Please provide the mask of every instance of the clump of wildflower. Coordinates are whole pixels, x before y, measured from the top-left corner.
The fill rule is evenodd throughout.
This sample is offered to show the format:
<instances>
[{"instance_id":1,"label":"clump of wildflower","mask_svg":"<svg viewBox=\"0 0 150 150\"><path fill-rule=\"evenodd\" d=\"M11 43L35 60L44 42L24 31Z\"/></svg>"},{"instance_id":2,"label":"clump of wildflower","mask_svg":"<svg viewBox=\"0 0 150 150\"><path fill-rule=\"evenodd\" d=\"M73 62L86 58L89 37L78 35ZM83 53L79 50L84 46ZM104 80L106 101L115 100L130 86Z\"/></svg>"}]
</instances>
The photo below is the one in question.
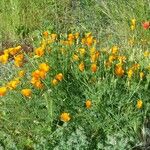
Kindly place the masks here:
<instances>
[{"instance_id":1,"label":"clump of wildflower","mask_svg":"<svg viewBox=\"0 0 150 150\"><path fill-rule=\"evenodd\" d=\"M61 114L60 119L61 121L66 122L70 121L71 118L69 113L64 112L64 113Z\"/></svg>"}]
</instances>

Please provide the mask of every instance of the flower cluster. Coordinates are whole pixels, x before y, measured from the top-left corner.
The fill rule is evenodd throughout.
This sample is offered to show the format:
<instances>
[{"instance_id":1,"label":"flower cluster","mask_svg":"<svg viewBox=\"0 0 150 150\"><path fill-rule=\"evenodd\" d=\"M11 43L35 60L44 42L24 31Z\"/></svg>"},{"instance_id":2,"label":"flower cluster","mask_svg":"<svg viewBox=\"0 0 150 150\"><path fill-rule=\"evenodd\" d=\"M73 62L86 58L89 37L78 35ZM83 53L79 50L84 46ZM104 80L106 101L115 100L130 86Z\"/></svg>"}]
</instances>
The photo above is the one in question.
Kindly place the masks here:
<instances>
[{"instance_id":1,"label":"flower cluster","mask_svg":"<svg viewBox=\"0 0 150 150\"><path fill-rule=\"evenodd\" d=\"M86 34L72 33L63 35L51 34L47 31L43 32L43 36L39 47L35 48L34 50L28 59L31 59L31 61L33 67L29 68L29 72L24 65L25 63L25 56L20 45L16 47L7 49L3 51L3 53L0 57L0 63L5 64L9 62L9 58L14 58L11 60L13 62L15 67L22 69L18 72L17 76L10 81L0 87L0 96L5 96L8 91L13 90L17 90L21 93L22 97L28 98L32 98L34 94L33 90L45 90L54 89L60 86L56 85L63 83L62 80L66 83L69 79L68 77L66 82L65 77L67 76L67 72L72 72L75 76L78 75L80 80L86 78L87 82L93 85L102 81L100 80L105 80L106 76L111 76L117 80L121 80L127 82L129 86L134 82L147 80L150 68L148 62L145 66L140 64L140 62L134 60L130 61L129 59L129 55L126 55L125 51L123 51L120 45L116 44L110 46L105 48L99 47L99 41L93 36L91 32ZM68 122L71 118L70 114L65 111L60 115L60 120L64 122ZM95 104L89 99L87 99L84 103L86 108L89 109ZM143 59L149 60L150 52L147 50L143 52ZM136 20L132 18L131 23L131 30L135 30L136 26ZM142 100L137 100L137 107L138 109L142 108L143 104ZM142 23L142 25L145 30L149 29L149 22ZM26 79L21 79L25 77L26 73L27 73ZM24 80L27 82L23 83ZM16 88L21 85L18 89ZM26 62L28 64L31 62Z\"/></svg>"}]
</instances>

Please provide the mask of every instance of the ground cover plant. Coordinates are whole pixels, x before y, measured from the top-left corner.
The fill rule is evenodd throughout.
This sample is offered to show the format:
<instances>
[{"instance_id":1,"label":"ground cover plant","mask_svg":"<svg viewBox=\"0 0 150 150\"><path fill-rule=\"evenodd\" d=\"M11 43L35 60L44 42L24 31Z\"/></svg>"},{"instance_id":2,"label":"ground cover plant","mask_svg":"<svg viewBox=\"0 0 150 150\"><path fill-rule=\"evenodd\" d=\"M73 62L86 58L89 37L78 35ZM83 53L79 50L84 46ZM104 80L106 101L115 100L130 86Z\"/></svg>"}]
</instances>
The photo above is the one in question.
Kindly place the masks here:
<instances>
[{"instance_id":1,"label":"ground cover plant","mask_svg":"<svg viewBox=\"0 0 150 150\"><path fill-rule=\"evenodd\" d=\"M91 150L95 149L106 150L149 149L150 145L150 67L150 34L149 1L101 1L103 2L86 0L73 2L68 0L61 3L56 1L30 2L29 3L15 0L6 2L2 1L1 16L4 20L1 26L1 43L0 64L0 149L38 149L70 150L75 149L81 150L87 149ZM11 16L3 12L8 9L8 3L12 6L9 12ZM93 10L93 15L89 12ZM37 17L31 18L35 15Z\"/></svg>"}]
</instances>

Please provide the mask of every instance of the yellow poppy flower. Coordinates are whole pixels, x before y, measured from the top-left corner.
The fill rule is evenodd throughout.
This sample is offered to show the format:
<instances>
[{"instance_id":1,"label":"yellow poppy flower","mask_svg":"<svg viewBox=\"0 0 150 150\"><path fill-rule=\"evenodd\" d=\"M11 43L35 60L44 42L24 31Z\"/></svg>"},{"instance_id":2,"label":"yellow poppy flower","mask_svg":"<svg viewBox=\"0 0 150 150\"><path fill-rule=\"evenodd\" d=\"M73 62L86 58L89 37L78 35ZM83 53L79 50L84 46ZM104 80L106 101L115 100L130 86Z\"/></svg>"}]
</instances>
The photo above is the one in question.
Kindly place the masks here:
<instances>
[{"instance_id":1,"label":"yellow poppy flower","mask_svg":"<svg viewBox=\"0 0 150 150\"><path fill-rule=\"evenodd\" d=\"M7 91L7 88L5 87L0 87L0 96L5 96Z\"/></svg>"},{"instance_id":2,"label":"yellow poppy flower","mask_svg":"<svg viewBox=\"0 0 150 150\"><path fill-rule=\"evenodd\" d=\"M85 48L81 48L80 47L79 52L82 57L84 56L86 51L85 52Z\"/></svg>"},{"instance_id":3,"label":"yellow poppy flower","mask_svg":"<svg viewBox=\"0 0 150 150\"><path fill-rule=\"evenodd\" d=\"M32 77L30 82L33 84L35 84L38 80L39 82L39 79L35 77Z\"/></svg>"},{"instance_id":4,"label":"yellow poppy flower","mask_svg":"<svg viewBox=\"0 0 150 150\"><path fill-rule=\"evenodd\" d=\"M46 75L46 72L38 70L37 70L32 73L32 77L36 78L38 81L41 77L41 79L45 79Z\"/></svg>"},{"instance_id":5,"label":"yellow poppy flower","mask_svg":"<svg viewBox=\"0 0 150 150\"><path fill-rule=\"evenodd\" d=\"M43 63L42 62L39 66L39 70L44 72L48 72L50 68L48 65L49 64Z\"/></svg>"},{"instance_id":6,"label":"yellow poppy flower","mask_svg":"<svg viewBox=\"0 0 150 150\"><path fill-rule=\"evenodd\" d=\"M16 46L18 47L11 48L9 49L9 53L14 56L15 55L20 51L21 51L22 46L21 48L21 46Z\"/></svg>"},{"instance_id":7,"label":"yellow poppy flower","mask_svg":"<svg viewBox=\"0 0 150 150\"><path fill-rule=\"evenodd\" d=\"M93 46L90 50L90 54L93 55L91 54L95 54L96 50L95 46L94 48Z\"/></svg>"},{"instance_id":8,"label":"yellow poppy flower","mask_svg":"<svg viewBox=\"0 0 150 150\"><path fill-rule=\"evenodd\" d=\"M22 89L21 92L22 95L26 97L31 97L32 92L31 89Z\"/></svg>"},{"instance_id":9,"label":"yellow poppy flower","mask_svg":"<svg viewBox=\"0 0 150 150\"><path fill-rule=\"evenodd\" d=\"M129 69L127 73L128 75L129 80L131 78L133 74L133 70L131 69Z\"/></svg>"},{"instance_id":10,"label":"yellow poppy flower","mask_svg":"<svg viewBox=\"0 0 150 150\"><path fill-rule=\"evenodd\" d=\"M34 84L34 85L37 89L41 89L45 86L44 85L40 80L37 80Z\"/></svg>"},{"instance_id":11,"label":"yellow poppy flower","mask_svg":"<svg viewBox=\"0 0 150 150\"><path fill-rule=\"evenodd\" d=\"M143 104L142 100L140 98L137 102L137 108L140 109L142 108Z\"/></svg>"},{"instance_id":12,"label":"yellow poppy flower","mask_svg":"<svg viewBox=\"0 0 150 150\"><path fill-rule=\"evenodd\" d=\"M90 108L92 104L91 100L87 100L85 104L86 106L86 108Z\"/></svg>"},{"instance_id":13,"label":"yellow poppy flower","mask_svg":"<svg viewBox=\"0 0 150 150\"><path fill-rule=\"evenodd\" d=\"M53 33L52 35L51 33L51 37L53 41L57 39L58 35Z\"/></svg>"},{"instance_id":14,"label":"yellow poppy flower","mask_svg":"<svg viewBox=\"0 0 150 150\"><path fill-rule=\"evenodd\" d=\"M4 54L0 56L0 63L5 64L8 62L9 55L8 54Z\"/></svg>"},{"instance_id":15,"label":"yellow poppy flower","mask_svg":"<svg viewBox=\"0 0 150 150\"><path fill-rule=\"evenodd\" d=\"M112 62L109 61L105 61L104 65L106 65L104 66L108 68L111 67L112 63Z\"/></svg>"},{"instance_id":16,"label":"yellow poppy flower","mask_svg":"<svg viewBox=\"0 0 150 150\"><path fill-rule=\"evenodd\" d=\"M144 77L144 72L140 72L140 79L142 80Z\"/></svg>"},{"instance_id":17,"label":"yellow poppy flower","mask_svg":"<svg viewBox=\"0 0 150 150\"><path fill-rule=\"evenodd\" d=\"M7 85L7 87L11 90L16 88L20 82L17 78L16 80L14 80L10 81Z\"/></svg>"},{"instance_id":18,"label":"yellow poppy flower","mask_svg":"<svg viewBox=\"0 0 150 150\"><path fill-rule=\"evenodd\" d=\"M76 61L80 60L79 59L78 55L76 54L73 55L73 60Z\"/></svg>"},{"instance_id":19,"label":"yellow poppy flower","mask_svg":"<svg viewBox=\"0 0 150 150\"><path fill-rule=\"evenodd\" d=\"M18 72L18 76L21 78L25 75L25 71L23 70L22 70Z\"/></svg>"},{"instance_id":20,"label":"yellow poppy flower","mask_svg":"<svg viewBox=\"0 0 150 150\"><path fill-rule=\"evenodd\" d=\"M95 63L91 65L91 70L94 74L97 70L97 65Z\"/></svg>"},{"instance_id":21,"label":"yellow poppy flower","mask_svg":"<svg viewBox=\"0 0 150 150\"><path fill-rule=\"evenodd\" d=\"M132 65L132 69L135 71L139 69L140 68L140 64L137 63Z\"/></svg>"},{"instance_id":22,"label":"yellow poppy flower","mask_svg":"<svg viewBox=\"0 0 150 150\"><path fill-rule=\"evenodd\" d=\"M124 70L122 66L118 64L115 66L115 74L120 77L122 77L123 76L125 71Z\"/></svg>"},{"instance_id":23,"label":"yellow poppy flower","mask_svg":"<svg viewBox=\"0 0 150 150\"><path fill-rule=\"evenodd\" d=\"M48 31L44 31L43 33L43 37L44 36L47 38L49 34Z\"/></svg>"},{"instance_id":24,"label":"yellow poppy flower","mask_svg":"<svg viewBox=\"0 0 150 150\"><path fill-rule=\"evenodd\" d=\"M84 62L81 62L78 67L80 68L78 69L82 72L83 72L85 67Z\"/></svg>"},{"instance_id":25,"label":"yellow poppy flower","mask_svg":"<svg viewBox=\"0 0 150 150\"><path fill-rule=\"evenodd\" d=\"M132 19L131 22L131 30L134 30L136 26L136 19Z\"/></svg>"},{"instance_id":26,"label":"yellow poppy flower","mask_svg":"<svg viewBox=\"0 0 150 150\"><path fill-rule=\"evenodd\" d=\"M36 48L35 51L36 56L40 56L39 57L43 56L45 52L43 47L38 47L40 48Z\"/></svg>"},{"instance_id":27,"label":"yellow poppy flower","mask_svg":"<svg viewBox=\"0 0 150 150\"><path fill-rule=\"evenodd\" d=\"M116 56L114 55L110 55L108 59L110 60L108 61L112 63L115 59L116 61Z\"/></svg>"},{"instance_id":28,"label":"yellow poppy flower","mask_svg":"<svg viewBox=\"0 0 150 150\"><path fill-rule=\"evenodd\" d=\"M23 66L23 62L21 61L14 61L14 65L17 67L22 67Z\"/></svg>"},{"instance_id":29,"label":"yellow poppy flower","mask_svg":"<svg viewBox=\"0 0 150 150\"><path fill-rule=\"evenodd\" d=\"M69 34L68 37L68 41L73 41L75 38L73 34Z\"/></svg>"},{"instance_id":30,"label":"yellow poppy flower","mask_svg":"<svg viewBox=\"0 0 150 150\"><path fill-rule=\"evenodd\" d=\"M74 34L76 35L74 35L76 39L79 37L80 33L78 32L76 33Z\"/></svg>"},{"instance_id":31,"label":"yellow poppy flower","mask_svg":"<svg viewBox=\"0 0 150 150\"><path fill-rule=\"evenodd\" d=\"M150 56L150 52L149 51L145 51L144 53L144 57L146 57Z\"/></svg>"},{"instance_id":32,"label":"yellow poppy flower","mask_svg":"<svg viewBox=\"0 0 150 150\"><path fill-rule=\"evenodd\" d=\"M54 79L52 81L52 85L54 85L54 86L58 84L58 80Z\"/></svg>"},{"instance_id":33,"label":"yellow poppy flower","mask_svg":"<svg viewBox=\"0 0 150 150\"><path fill-rule=\"evenodd\" d=\"M94 41L92 36L90 36L86 38L86 45L88 46L92 46L93 42Z\"/></svg>"},{"instance_id":34,"label":"yellow poppy flower","mask_svg":"<svg viewBox=\"0 0 150 150\"><path fill-rule=\"evenodd\" d=\"M61 114L60 119L61 121L66 122L70 121L71 118L69 113L64 112L64 113Z\"/></svg>"},{"instance_id":35,"label":"yellow poppy flower","mask_svg":"<svg viewBox=\"0 0 150 150\"><path fill-rule=\"evenodd\" d=\"M63 75L64 74L60 73L56 75L55 78L56 79L59 81L62 81L63 77Z\"/></svg>"},{"instance_id":36,"label":"yellow poppy flower","mask_svg":"<svg viewBox=\"0 0 150 150\"><path fill-rule=\"evenodd\" d=\"M114 54L118 53L118 47L117 46L113 46L111 50L111 53Z\"/></svg>"},{"instance_id":37,"label":"yellow poppy flower","mask_svg":"<svg viewBox=\"0 0 150 150\"><path fill-rule=\"evenodd\" d=\"M126 58L125 56L118 56L118 59L121 64L124 62L125 62Z\"/></svg>"}]
</instances>

